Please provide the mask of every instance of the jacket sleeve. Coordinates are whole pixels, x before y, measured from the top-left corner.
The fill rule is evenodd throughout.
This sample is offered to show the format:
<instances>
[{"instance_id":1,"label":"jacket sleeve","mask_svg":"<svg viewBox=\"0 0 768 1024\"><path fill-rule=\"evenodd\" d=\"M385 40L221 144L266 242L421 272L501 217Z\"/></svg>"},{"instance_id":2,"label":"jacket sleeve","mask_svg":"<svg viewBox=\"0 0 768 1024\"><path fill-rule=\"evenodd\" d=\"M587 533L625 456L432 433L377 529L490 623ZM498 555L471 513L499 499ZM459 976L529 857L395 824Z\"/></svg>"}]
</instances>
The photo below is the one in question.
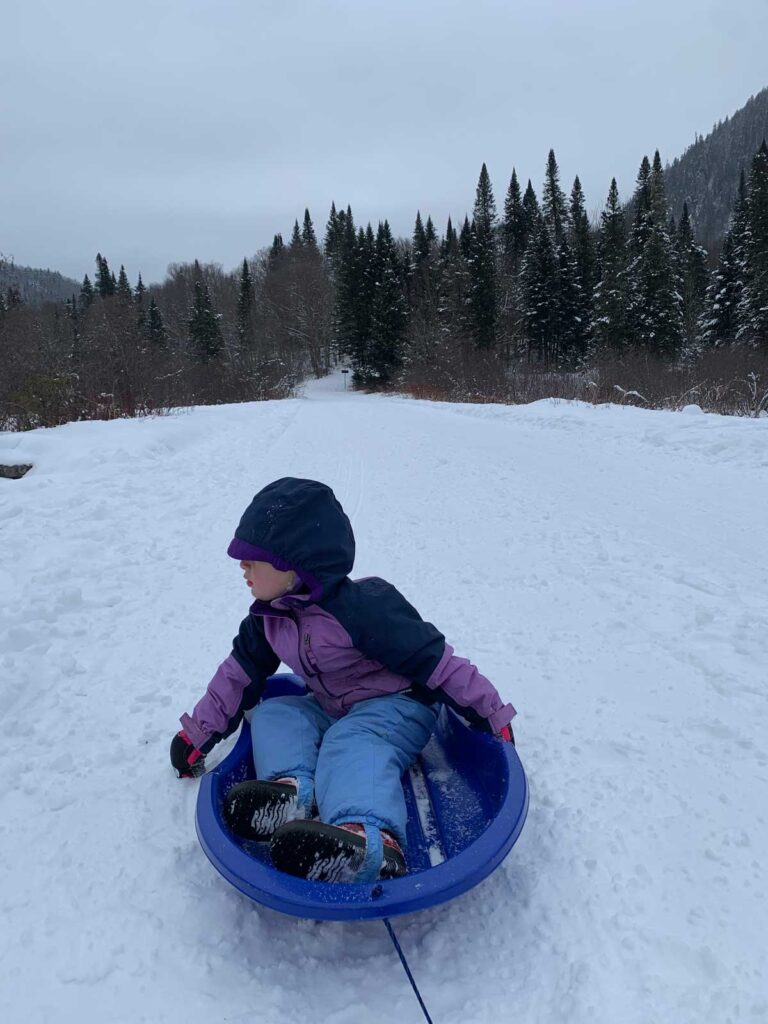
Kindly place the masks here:
<instances>
[{"instance_id":1,"label":"jacket sleeve","mask_svg":"<svg viewBox=\"0 0 768 1024\"><path fill-rule=\"evenodd\" d=\"M238 635L234 638L232 653L222 662L208 685L206 692L195 706L191 715L185 713L180 719L182 726L195 746L206 754L222 739L234 732L241 722L244 712L254 707L261 699L267 677L275 672L281 661L265 638L262 619L250 615L242 622Z\"/></svg>"},{"instance_id":2,"label":"jacket sleeve","mask_svg":"<svg viewBox=\"0 0 768 1024\"><path fill-rule=\"evenodd\" d=\"M433 624L423 620L415 608L390 584L383 580L374 578L358 584L362 600L350 634L358 650L411 681L424 697L443 701L472 723L497 734L517 714L512 704L505 704L492 683L468 660L456 656L443 635Z\"/></svg>"}]
</instances>

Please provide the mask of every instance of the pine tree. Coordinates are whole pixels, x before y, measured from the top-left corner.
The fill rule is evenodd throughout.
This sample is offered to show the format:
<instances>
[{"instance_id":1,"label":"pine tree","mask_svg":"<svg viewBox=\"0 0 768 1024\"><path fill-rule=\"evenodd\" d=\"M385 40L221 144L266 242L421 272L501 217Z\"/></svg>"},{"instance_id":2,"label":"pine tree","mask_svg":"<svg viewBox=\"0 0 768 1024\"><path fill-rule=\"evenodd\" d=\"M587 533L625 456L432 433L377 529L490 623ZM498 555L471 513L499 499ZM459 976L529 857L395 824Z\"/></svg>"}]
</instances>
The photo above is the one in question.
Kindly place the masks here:
<instances>
[{"instance_id":1,"label":"pine tree","mask_svg":"<svg viewBox=\"0 0 768 1024\"><path fill-rule=\"evenodd\" d=\"M745 273L744 286L739 305L739 328L737 337L768 351L768 146L764 140L753 159L747 184L744 243L744 259Z\"/></svg>"},{"instance_id":2,"label":"pine tree","mask_svg":"<svg viewBox=\"0 0 768 1024\"><path fill-rule=\"evenodd\" d=\"M480 349L490 349L496 345L497 309L496 231L496 211L492 188L486 165L483 163L477 186L471 233L470 255L468 260L470 276L469 306L472 330L476 345Z\"/></svg>"},{"instance_id":3,"label":"pine tree","mask_svg":"<svg viewBox=\"0 0 768 1024\"><path fill-rule=\"evenodd\" d=\"M138 276L137 284L134 290L134 299L138 307L143 307L143 300L146 289L143 283L141 273Z\"/></svg>"},{"instance_id":4,"label":"pine tree","mask_svg":"<svg viewBox=\"0 0 768 1024\"><path fill-rule=\"evenodd\" d=\"M628 344L627 302L627 241L624 211L620 203L616 179L612 178L605 207L601 215L599 238L599 255L600 277L594 289L592 335L596 348L621 352Z\"/></svg>"},{"instance_id":5,"label":"pine tree","mask_svg":"<svg viewBox=\"0 0 768 1024\"><path fill-rule=\"evenodd\" d=\"M554 151L550 149L548 157L545 179L542 196L542 210L545 221L549 228L553 244L558 245L568 227L568 210L565 195L559 184L559 170Z\"/></svg>"},{"instance_id":6,"label":"pine tree","mask_svg":"<svg viewBox=\"0 0 768 1024\"><path fill-rule=\"evenodd\" d=\"M200 273L194 284L194 293L193 304L188 325L191 345L200 363L207 364L216 361L223 347L223 343L219 326L219 315L214 311L209 291ZM199 272L199 266L196 260L195 266Z\"/></svg>"},{"instance_id":7,"label":"pine tree","mask_svg":"<svg viewBox=\"0 0 768 1024\"><path fill-rule=\"evenodd\" d=\"M241 270L238 297L236 320L236 330L239 344L242 349L249 348L253 340L253 314L255 302L255 294L253 280L247 258L244 258Z\"/></svg>"}]
</instances>

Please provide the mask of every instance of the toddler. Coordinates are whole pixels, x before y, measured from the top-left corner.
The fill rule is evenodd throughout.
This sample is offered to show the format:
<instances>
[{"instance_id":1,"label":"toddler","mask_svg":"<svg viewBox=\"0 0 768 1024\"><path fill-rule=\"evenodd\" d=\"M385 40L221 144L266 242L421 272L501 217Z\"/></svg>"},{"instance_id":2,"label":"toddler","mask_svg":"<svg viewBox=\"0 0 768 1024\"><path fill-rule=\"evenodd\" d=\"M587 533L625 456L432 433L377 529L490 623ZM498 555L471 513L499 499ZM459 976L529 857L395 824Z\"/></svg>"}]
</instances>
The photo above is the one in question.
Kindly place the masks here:
<instances>
[{"instance_id":1,"label":"toddler","mask_svg":"<svg viewBox=\"0 0 768 1024\"><path fill-rule=\"evenodd\" d=\"M435 626L425 621L393 586L379 577L350 580L356 546L349 520L329 487L312 479L282 478L261 489L243 515L227 553L239 561L254 601L234 640L231 654L223 661L191 715L181 716L182 729L171 742L171 762L180 778L202 774L206 753L239 726L244 712L250 710L256 780L236 784L225 797L224 815L233 832L255 841L269 841L273 865L296 876L323 881L368 881L405 875L406 807L400 779L430 738L441 702L449 705L471 723L514 743L509 723L516 712L468 660L458 657ZM266 680L282 661L306 682L307 695L270 698L260 703Z\"/></svg>"}]
</instances>

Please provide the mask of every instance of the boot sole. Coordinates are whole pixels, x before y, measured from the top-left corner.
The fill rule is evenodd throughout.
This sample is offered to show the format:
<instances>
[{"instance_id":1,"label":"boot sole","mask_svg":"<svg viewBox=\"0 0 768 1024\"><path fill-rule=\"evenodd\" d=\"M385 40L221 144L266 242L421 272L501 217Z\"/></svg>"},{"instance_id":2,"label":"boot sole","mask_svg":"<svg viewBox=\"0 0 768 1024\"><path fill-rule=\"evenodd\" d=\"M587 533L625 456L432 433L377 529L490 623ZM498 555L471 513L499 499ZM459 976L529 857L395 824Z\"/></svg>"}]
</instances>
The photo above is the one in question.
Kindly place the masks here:
<instances>
[{"instance_id":1,"label":"boot sole","mask_svg":"<svg viewBox=\"0 0 768 1024\"><path fill-rule=\"evenodd\" d=\"M270 851L273 865L280 870L292 875L313 881L354 883L356 874L364 861L366 842L365 837L342 828L321 822L304 820L289 822L278 829L271 840ZM407 873L405 862L401 854L385 845L383 863L379 877L383 879L399 877Z\"/></svg>"},{"instance_id":2,"label":"boot sole","mask_svg":"<svg viewBox=\"0 0 768 1024\"><path fill-rule=\"evenodd\" d=\"M241 837L254 841L267 841L271 839L276 829L290 821L299 813L297 804L295 787L285 783L249 780L235 785L227 793L224 800L224 817L231 830Z\"/></svg>"}]
</instances>

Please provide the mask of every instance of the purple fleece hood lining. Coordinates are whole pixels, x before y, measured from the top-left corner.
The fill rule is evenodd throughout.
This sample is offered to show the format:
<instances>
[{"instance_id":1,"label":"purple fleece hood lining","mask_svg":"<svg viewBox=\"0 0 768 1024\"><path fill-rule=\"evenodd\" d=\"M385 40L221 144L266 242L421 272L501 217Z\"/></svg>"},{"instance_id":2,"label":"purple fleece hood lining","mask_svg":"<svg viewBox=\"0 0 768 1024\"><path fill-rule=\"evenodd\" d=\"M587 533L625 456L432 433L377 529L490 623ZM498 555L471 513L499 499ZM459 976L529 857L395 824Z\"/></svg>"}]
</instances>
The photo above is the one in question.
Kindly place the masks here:
<instances>
[{"instance_id":1,"label":"purple fleece hood lining","mask_svg":"<svg viewBox=\"0 0 768 1024\"><path fill-rule=\"evenodd\" d=\"M228 555L237 560L266 562L279 571L294 571L304 585L310 590L309 600L313 602L319 600L323 590L323 586L320 581L310 574L277 555L273 553L235 537L231 542L227 550Z\"/></svg>"}]
</instances>

